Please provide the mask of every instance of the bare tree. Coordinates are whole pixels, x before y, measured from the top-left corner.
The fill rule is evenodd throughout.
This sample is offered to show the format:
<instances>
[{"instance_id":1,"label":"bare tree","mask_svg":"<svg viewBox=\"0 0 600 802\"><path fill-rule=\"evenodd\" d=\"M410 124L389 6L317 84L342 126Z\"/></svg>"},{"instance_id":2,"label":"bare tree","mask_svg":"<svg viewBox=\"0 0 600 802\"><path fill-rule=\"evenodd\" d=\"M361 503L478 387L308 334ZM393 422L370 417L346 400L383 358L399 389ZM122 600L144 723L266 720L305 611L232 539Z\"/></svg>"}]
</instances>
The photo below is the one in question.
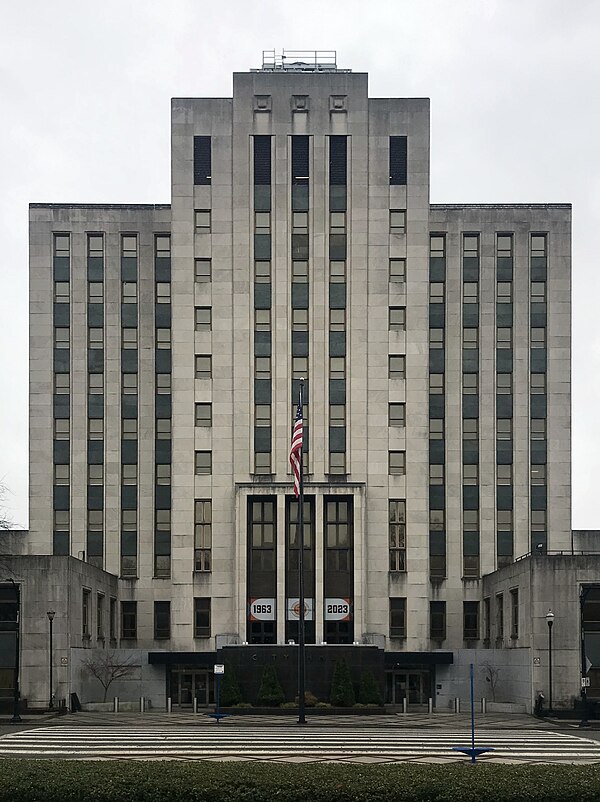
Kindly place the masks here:
<instances>
[{"instance_id":1,"label":"bare tree","mask_svg":"<svg viewBox=\"0 0 600 802\"><path fill-rule=\"evenodd\" d=\"M137 666L133 661L132 657L124 658L120 658L112 649L99 654L98 656L84 659L82 663L86 671L99 681L104 690L103 702L106 702L109 687L116 680L121 679L131 674Z\"/></svg>"},{"instance_id":2,"label":"bare tree","mask_svg":"<svg viewBox=\"0 0 600 802\"><path fill-rule=\"evenodd\" d=\"M489 683L492 696L492 701L496 701L495 694L496 696L496 687L499 679L500 669L494 666L489 660L482 661L481 667L485 674L485 680Z\"/></svg>"}]
</instances>

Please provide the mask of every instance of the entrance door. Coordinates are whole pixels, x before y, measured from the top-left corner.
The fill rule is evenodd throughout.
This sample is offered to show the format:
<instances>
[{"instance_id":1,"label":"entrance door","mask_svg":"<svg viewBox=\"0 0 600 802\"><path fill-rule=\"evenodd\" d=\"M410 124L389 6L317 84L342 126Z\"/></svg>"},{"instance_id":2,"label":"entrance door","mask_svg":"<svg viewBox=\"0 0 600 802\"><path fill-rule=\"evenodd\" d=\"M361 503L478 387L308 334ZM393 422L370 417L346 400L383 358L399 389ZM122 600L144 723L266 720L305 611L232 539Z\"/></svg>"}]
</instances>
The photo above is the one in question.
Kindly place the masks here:
<instances>
[{"instance_id":1,"label":"entrance door","mask_svg":"<svg viewBox=\"0 0 600 802\"><path fill-rule=\"evenodd\" d=\"M387 676L387 702L391 704L401 705L406 697L408 705L417 706L423 706L427 705L430 695L431 683L431 676L429 671L417 670L406 670L389 672Z\"/></svg>"},{"instance_id":2,"label":"entrance door","mask_svg":"<svg viewBox=\"0 0 600 802\"><path fill-rule=\"evenodd\" d=\"M213 692L211 679L212 675L208 670L174 666L171 670L171 676L170 693L173 706L178 707L193 707L193 699L197 699L198 706L203 707L208 705L212 702Z\"/></svg>"}]
</instances>

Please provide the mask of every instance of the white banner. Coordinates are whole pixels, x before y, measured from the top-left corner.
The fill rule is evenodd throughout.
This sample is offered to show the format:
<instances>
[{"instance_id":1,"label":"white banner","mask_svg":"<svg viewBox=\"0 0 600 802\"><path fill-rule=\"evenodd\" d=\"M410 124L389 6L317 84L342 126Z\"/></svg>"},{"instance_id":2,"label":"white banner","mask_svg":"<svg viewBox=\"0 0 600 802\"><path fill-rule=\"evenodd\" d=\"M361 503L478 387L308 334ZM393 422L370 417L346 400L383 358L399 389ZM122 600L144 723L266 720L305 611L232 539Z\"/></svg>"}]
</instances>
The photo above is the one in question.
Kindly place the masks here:
<instances>
[{"instance_id":1,"label":"white banner","mask_svg":"<svg viewBox=\"0 0 600 802\"><path fill-rule=\"evenodd\" d=\"M287 598L287 621L298 621L300 617L300 609L299 598ZM304 617L305 621L313 621L313 598L304 598Z\"/></svg>"},{"instance_id":2,"label":"white banner","mask_svg":"<svg viewBox=\"0 0 600 802\"><path fill-rule=\"evenodd\" d=\"M326 598L324 601L324 619L328 621L347 621L351 620L351 603L349 598Z\"/></svg>"},{"instance_id":3,"label":"white banner","mask_svg":"<svg viewBox=\"0 0 600 802\"><path fill-rule=\"evenodd\" d=\"M254 621L274 621L275 617L276 603L274 598L257 598L249 600L249 620Z\"/></svg>"}]
</instances>

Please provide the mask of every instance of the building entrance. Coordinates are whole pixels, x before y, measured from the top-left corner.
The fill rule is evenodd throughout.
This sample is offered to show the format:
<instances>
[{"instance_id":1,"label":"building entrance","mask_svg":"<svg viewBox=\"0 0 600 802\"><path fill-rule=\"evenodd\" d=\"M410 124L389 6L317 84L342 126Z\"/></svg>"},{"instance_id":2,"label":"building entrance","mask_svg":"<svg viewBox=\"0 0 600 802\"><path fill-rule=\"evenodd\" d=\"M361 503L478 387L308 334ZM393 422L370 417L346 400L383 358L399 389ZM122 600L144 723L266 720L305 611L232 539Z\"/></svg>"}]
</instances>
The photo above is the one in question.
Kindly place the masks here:
<instances>
[{"instance_id":1,"label":"building entrance","mask_svg":"<svg viewBox=\"0 0 600 802\"><path fill-rule=\"evenodd\" d=\"M392 704L401 705L405 697L408 705L426 706L431 695L431 675L429 671L421 670L407 670L403 671L391 671L386 673L386 704Z\"/></svg>"},{"instance_id":2,"label":"building entrance","mask_svg":"<svg viewBox=\"0 0 600 802\"><path fill-rule=\"evenodd\" d=\"M207 706L213 702L213 688L212 673L206 670L202 670L189 666L172 666L170 677L170 695L173 707L192 707L195 698L199 707Z\"/></svg>"}]
</instances>

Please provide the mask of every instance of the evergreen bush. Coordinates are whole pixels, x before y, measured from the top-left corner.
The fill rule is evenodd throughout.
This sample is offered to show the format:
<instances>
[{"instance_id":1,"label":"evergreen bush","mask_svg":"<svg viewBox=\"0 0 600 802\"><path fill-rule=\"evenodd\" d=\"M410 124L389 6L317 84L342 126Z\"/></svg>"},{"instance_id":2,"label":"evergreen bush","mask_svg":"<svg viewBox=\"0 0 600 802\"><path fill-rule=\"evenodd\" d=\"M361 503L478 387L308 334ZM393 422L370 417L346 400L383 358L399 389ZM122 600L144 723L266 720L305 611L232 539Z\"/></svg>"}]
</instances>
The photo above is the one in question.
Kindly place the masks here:
<instances>
[{"instance_id":1,"label":"evergreen bush","mask_svg":"<svg viewBox=\"0 0 600 802\"><path fill-rule=\"evenodd\" d=\"M335 663L331 689L330 699L332 706L351 707L356 703L354 688L349 668L346 660L342 658Z\"/></svg>"},{"instance_id":2,"label":"evergreen bush","mask_svg":"<svg viewBox=\"0 0 600 802\"><path fill-rule=\"evenodd\" d=\"M262 677L257 699L258 705L269 707L277 707L285 702L285 694L279 682L275 668L272 666L266 666L263 671Z\"/></svg>"},{"instance_id":3,"label":"evergreen bush","mask_svg":"<svg viewBox=\"0 0 600 802\"><path fill-rule=\"evenodd\" d=\"M375 680L375 678L371 670L366 670L361 675L359 690L359 702L365 705L373 705L382 706L382 700L379 688Z\"/></svg>"},{"instance_id":4,"label":"evergreen bush","mask_svg":"<svg viewBox=\"0 0 600 802\"><path fill-rule=\"evenodd\" d=\"M220 695L220 704L224 707L229 707L239 705L243 699L236 675L235 670L228 662L225 666L225 673L221 676Z\"/></svg>"}]
</instances>

